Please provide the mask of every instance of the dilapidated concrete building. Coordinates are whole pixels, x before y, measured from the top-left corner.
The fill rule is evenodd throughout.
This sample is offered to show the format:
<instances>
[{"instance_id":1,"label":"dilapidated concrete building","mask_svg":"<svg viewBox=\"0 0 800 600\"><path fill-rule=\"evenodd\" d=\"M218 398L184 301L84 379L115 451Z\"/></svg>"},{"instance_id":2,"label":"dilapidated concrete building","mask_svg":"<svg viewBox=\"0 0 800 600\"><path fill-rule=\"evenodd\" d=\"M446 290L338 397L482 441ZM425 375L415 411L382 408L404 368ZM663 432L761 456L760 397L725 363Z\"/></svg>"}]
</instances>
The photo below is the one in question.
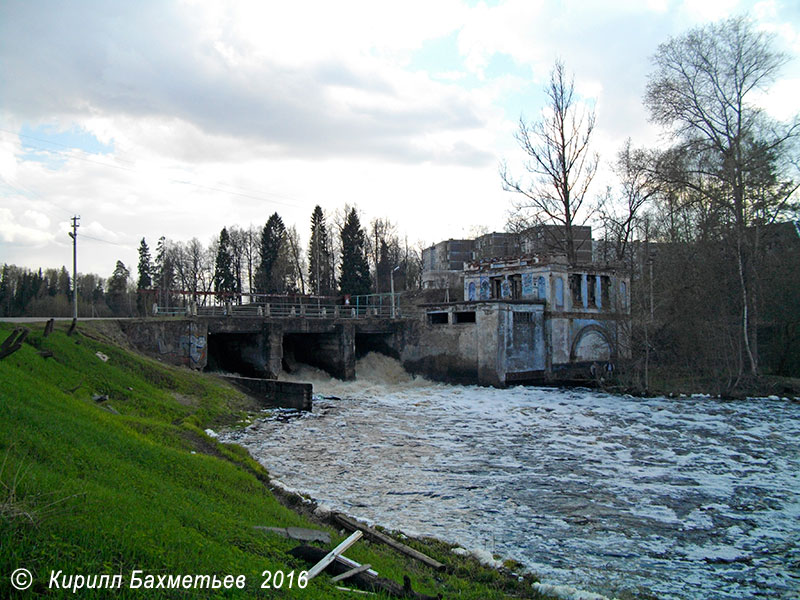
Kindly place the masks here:
<instances>
[{"instance_id":1,"label":"dilapidated concrete building","mask_svg":"<svg viewBox=\"0 0 800 600\"><path fill-rule=\"evenodd\" d=\"M463 274L465 265L472 261L474 256L474 241L467 239L450 239L439 243L423 250L423 262L422 283L424 289L437 289L460 288L463 283Z\"/></svg>"},{"instance_id":2,"label":"dilapidated concrete building","mask_svg":"<svg viewBox=\"0 0 800 600\"><path fill-rule=\"evenodd\" d=\"M520 232L494 232L484 234L473 239L449 239L424 249L422 253L423 263L422 281L424 289L435 289L462 288L465 266L471 262L524 255L563 255L567 243L564 226L541 224L526 229ZM571 230L578 263L591 263L593 259L592 231L590 226L573 226Z\"/></svg>"},{"instance_id":3,"label":"dilapidated concrete building","mask_svg":"<svg viewBox=\"0 0 800 600\"><path fill-rule=\"evenodd\" d=\"M464 267L464 301L425 306L425 320L405 346L401 357L406 368L448 380L471 381L500 386L519 381L560 381L588 378L599 370L612 368L617 358L628 355L629 278L613 266L588 264L570 267L562 257L529 256L477 261Z\"/></svg>"}]
</instances>

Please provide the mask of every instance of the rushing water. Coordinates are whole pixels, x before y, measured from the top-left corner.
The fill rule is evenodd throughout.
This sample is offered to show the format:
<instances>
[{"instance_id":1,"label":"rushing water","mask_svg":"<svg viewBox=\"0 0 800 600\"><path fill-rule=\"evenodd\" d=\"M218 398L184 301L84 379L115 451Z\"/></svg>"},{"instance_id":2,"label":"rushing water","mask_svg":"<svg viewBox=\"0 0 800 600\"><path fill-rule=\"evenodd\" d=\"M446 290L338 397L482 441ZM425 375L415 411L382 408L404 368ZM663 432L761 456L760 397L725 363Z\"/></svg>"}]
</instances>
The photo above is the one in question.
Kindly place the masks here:
<instances>
[{"instance_id":1,"label":"rushing water","mask_svg":"<svg viewBox=\"0 0 800 600\"><path fill-rule=\"evenodd\" d=\"M409 377L391 360L371 354L359 363L357 382L336 382L311 370L299 374L299 380L313 380L316 393L339 397L315 399L314 413L292 420L262 419L242 431L228 432L223 439L243 444L281 482L339 511L409 533L435 536L472 549L483 549L520 561L548 583L571 585L612 597L705 599L800 598L800 404L784 400L755 400L733 403L704 398L642 399L614 396L587 390L565 390L518 387L504 390L437 384Z\"/></svg>"}]
</instances>

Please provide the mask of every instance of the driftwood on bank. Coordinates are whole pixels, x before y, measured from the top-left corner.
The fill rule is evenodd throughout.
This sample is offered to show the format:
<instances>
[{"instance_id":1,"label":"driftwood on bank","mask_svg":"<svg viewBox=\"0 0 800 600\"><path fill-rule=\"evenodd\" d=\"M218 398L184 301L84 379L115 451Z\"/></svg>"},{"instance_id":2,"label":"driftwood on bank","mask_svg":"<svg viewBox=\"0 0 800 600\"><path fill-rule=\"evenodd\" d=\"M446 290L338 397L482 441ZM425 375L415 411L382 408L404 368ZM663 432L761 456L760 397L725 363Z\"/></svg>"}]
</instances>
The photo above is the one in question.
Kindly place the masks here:
<instances>
[{"instance_id":1,"label":"driftwood on bank","mask_svg":"<svg viewBox=\"0 0 800 600\"><path fill-rule=\"evenodd\" d=\"M418 551L384 534L341 513L333 513L332 518L335 523L344 528L351 531L360 530L369 538L387 545L400 552L436 570L445 570L445 565Z\"/></svg>"},{"instance_id":2,"label":"driftwood on bank","mask_svg":"<svg viewBox=\"0 0 800 600\"><path fill-rule=\"evenodd\" d=\"M347 584L366 590L376 592L382 592L396 598L410 598L414 600L441 600L441 595L431 596L415 592L412 588L409 577L405 575L403 586L389 579L371 575L369 570L364 572L352 574L347 580ZM316 564L328 554L325 549L305 545L291 549L290 554L307 562ZM334 576L343 574L353 569L339 561L335 560L327 566L326 570Z\"/></svg>"}]
</instances>

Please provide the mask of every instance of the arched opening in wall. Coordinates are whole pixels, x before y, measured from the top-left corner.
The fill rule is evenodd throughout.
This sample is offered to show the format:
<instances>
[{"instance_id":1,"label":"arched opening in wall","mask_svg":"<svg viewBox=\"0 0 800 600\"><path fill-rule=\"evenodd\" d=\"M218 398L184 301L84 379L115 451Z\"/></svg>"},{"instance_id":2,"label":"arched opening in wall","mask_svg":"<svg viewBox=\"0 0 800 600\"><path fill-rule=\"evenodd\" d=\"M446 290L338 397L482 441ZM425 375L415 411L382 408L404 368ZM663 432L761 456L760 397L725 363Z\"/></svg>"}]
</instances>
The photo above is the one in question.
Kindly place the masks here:
<instances>
[{"instance_id":1,"label":"arched opening in wall","mask_svg":"<svg viewBox=\"0 0 800 600\"><path fill-rule=\"evenodd\" d=\"M571 353L571 362L607 362L612 360L614 352L612 343L607 334L600 326L590 325L581 330L573 343Z\"/></svg>"},{"instance_id":2,"label":"arched opening in wall","mask_svg":"<svg viewBox=\"0 0 800 600\"><path fill-rule=\"evenodd\" d=\"M208 359L206 371L236 374L247 377L269 377L265 356L258 337L252 334L242 333L209 333L207 339Z\"/></svg>"}]
</instances>

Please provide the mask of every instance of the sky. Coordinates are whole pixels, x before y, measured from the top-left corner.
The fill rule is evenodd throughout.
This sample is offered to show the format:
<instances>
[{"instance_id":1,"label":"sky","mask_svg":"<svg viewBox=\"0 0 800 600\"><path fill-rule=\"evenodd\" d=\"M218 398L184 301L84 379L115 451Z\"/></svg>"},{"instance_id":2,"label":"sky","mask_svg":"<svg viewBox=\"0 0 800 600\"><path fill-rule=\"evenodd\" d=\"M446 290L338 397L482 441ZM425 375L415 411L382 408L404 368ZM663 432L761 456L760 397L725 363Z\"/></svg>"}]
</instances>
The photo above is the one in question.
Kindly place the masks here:
<instances>
[{"instance_id":1,"label":"sky","mask_svg":"<svg viewBox=\"0 0 800 600\"><path fill-rule=\"evenodd\" d=\"M543 90L555 60L562 60L574 81L580 104L595 108L597 123L592 142L603 166L589 194L598 197L613 181L609 167L627 137L638 147L662 143L664 134L650 124L642 100L657 45L700 25L744 13L791 58L762 104L775 117L786 120L800 108L800 4L795 0L516 0L494 1L448 0L277 2L252 1L140 0L136 2L4 0L0 3L0 262L33 268L71 266L70 217L79 215L78 271L110 276L118 259L135 271L139 242L144 237L153 251L160 236L183 242L195 237L208 245L224 226L261 227L275 211L307 241L311 213L317 203L329 214L355 204L365 225L377 217L392 221L411 246L470 236L480 229L503 230L514 195L502 189L499 168L506 161L512 173L523 175L522 152L513 137L520 119L537 120L546 104Z\"/></svg>"}]
</instances>

